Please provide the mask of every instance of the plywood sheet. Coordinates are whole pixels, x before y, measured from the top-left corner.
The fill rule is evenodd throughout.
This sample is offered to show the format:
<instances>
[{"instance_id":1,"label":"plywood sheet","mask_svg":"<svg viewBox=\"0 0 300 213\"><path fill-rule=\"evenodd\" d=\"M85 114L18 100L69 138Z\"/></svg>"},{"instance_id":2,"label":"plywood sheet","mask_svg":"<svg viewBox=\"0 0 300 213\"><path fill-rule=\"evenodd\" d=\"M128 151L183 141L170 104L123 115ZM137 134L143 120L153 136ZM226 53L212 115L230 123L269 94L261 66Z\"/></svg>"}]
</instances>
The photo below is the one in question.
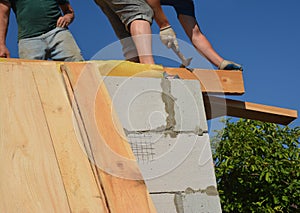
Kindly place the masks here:
<instances>
[{"instance_id":1,"label":"plywood sheet","mask_svg":"<svg viewBox=\"0 0 300 213\"><path fill-rule=\"evenodd\" d=\"M109 94L97 68L93 64L79 65L68 64L67 66L62 67L63 72L67 73L68 79L71 85L75 95L76 103L80 110L85 129L81 131L86 131L88 136L95 164L98 169L100 179L107 199L109 210L112 212L156 212L140 172L138 166L126 137L114 111Z\"/></svg>"},{"instance_id":2,"label":"plywood sheet","mask_svg":"<svg viewBox=\"0 0 300 213\"><path fill-rule=\"evenodd\" d=\"M32 73L35 68L26 65L8 64L1 64L0 77L0 116L1 120L0 125L0 200L0 212L44 212L45 208L49 212L70 212L67 198L52 144L51 138L40 99Z\"/></svg>"},{"instance_id":3,"label":"plywood sheet","mask_svg":"<svg viewBox=\"0 0 300 213\"><path fill-rule=\"evenodd\" d=\"M106 205L106 201L101 189L100 185L97 185L97 175L93 173L82 139L78 131L75 131L78 129L76 121L73 116L73 112L67 94L66 87L63 82L62 74L57 70L56 65L53 63L48 65L36 64L29 66L33 69L33 73L40 96L53 143L65 188L69 201L71 212L108 212Z\"/></svg>"}]
</instances>

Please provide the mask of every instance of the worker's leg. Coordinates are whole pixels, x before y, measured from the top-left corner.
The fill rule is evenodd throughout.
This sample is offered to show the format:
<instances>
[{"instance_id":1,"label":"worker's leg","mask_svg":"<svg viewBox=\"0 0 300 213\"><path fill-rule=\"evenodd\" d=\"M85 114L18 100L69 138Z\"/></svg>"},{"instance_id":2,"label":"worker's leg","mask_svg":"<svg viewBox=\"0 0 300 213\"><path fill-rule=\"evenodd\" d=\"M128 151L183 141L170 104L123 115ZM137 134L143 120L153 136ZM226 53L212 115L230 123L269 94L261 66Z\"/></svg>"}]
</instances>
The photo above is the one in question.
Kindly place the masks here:
<instances>
[{"instance_id":1,"label":"worker's leg","mask_svg":"<svg viewBox=\"0 0 300 213\"><path fill-rule=\"evenodd\" d=\"M84 60L81 54L81 52L74 38L68 29L64 28L60 28L58 27L53 30L45 34L48 47L49 58L54 60L61 61L82 61Z\"/></svg>"},{"instance_id":2,"label":"worker's leg","mask_svg":"<svg viewBox=\"0 0 300 213\"><path fill-rule=\"evenodd\" d=\"M125 26L121 21L118 15L111 9L112 5L110 2L110 4L103 0L95 0L95 2L106 16L108 19L116 35L120 41L122 45L122 49L124 57L129 61L135 62L139 62L138 54L134 43L129 32L126 30Z\"/></svg>"},{"instance_id":3,"label":"worker's leg","mask_svg":"<svg viewBox=\"0 0 300 213\"><path fill-rule=\"evenodd\" d=\"M184 29L197 51L210 61L213 64L218 67L224 59L214 50L212 46L208 40L203 34L200 29L195 18L191 16L185 15L180 14L178 17L180 22Z\"/></svg>"},{"instance_id":4,"label":"worker's leg","mask_svg":"<svg viewBox=\"0 0 300 213\"><path fill-rule=\"evenodd\" d=\"M140 63L154 64L154 61L152 55L151 29L150 26L152 22L153 16L153 12L149 5L143 0L105 0L109 6L119 18L124 25L126 30L131 34L132 38L138 54Z\"/></svg>"},{"instance_id":5,"label":"worker's leg","mask_svg":"<svg viewBox=\"0 0 300 213\"><path fill-rule=\"evenodd\" d=\"M136 48L138 52L140 63L149 64L154 64L154 60L152 54L152 44L151 27L149 22L144 20L141 20L137 19L139 20L134 20L130 25L130 32L132 36L132 38L135 44Z\"/></svg>"}]
</instances>

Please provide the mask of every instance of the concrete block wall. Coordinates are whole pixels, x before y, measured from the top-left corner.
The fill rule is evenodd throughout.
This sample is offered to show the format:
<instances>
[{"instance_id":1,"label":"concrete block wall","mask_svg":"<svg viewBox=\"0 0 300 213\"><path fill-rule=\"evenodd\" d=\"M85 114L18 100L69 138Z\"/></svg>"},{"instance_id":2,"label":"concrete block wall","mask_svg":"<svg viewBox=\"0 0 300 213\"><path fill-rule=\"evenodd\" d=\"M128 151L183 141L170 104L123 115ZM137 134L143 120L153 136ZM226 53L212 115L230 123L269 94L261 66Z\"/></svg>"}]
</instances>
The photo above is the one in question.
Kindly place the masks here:
<instances>
[{"instance_id":1,"label":"concrete block wall","mask_svg":"<svg viewBox=\"0 0 300 213\"><path fill-rule=\"evenodd\" d=\"M144 78L140 77L135 78L121 77L105 77L104 81L112 98L113 103L138 162L144 178L158 212L174 213L211 212L221 212L221 207L217 191L206 117L199 82L194 80Z\"/></svg>"}]
</instances>

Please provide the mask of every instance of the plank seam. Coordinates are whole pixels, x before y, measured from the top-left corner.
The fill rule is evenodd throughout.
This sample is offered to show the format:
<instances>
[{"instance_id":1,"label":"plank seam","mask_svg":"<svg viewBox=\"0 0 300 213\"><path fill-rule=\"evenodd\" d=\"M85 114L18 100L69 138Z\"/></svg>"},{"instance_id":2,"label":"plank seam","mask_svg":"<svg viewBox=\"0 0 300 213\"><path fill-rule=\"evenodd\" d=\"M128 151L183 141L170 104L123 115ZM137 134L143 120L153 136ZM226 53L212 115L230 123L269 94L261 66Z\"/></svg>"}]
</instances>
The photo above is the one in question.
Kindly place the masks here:
<instances>
[{"instance_id":1,"label":"plank seam","mask_svg":"<svg viewBox=\"0 0 300 213\"><path fill-rule=\"evenodd\" d=\"M42 100L39 89L38 88L36 79L34 73L34 71L31 71L34 81L36 90L37 90L38 95L41 106L43 113L44 118L46 122L47 130L49 134L51 141L51 145L53 149L55 156L55 158L60 175L63 186L69 209L70 212L72 212L68 195L67 194L66 187L65 185L62 177L63 177L59 163L57 157L57 153L55 148L53 144L53 137L52 137L49 125L47 121L47 117L45 111L42 101Z\"/></svg>"},{"instance_id":2,"label":"plank seam","mask_svg":"<svg viewBox=\"0 0 300 213\"><path fill-rule=\"evenodd\" d=\"M80 111L78 103L74 94L74 89L71 83L70 77L68 73L68 69L66 65L61 65L60 68L65 91L67 94L68 99L73 112L75 116L74 116L76 120L76 123L78 127L82 141L86 141L88 143L83 143L84 147L88 153L93 159L94 161L94 156L92 150L91 152L90 139ZM105 192L104 188L101 182L100 175L97 168L93 168L95 167L89 158L90 165L93 175L98 186L99 193L103 195L106 206L109 213L111 212L110 207L109 209L108 199ZM73 102L72 100L72 95L74 100Z\"/></svg>"}]
</instances>

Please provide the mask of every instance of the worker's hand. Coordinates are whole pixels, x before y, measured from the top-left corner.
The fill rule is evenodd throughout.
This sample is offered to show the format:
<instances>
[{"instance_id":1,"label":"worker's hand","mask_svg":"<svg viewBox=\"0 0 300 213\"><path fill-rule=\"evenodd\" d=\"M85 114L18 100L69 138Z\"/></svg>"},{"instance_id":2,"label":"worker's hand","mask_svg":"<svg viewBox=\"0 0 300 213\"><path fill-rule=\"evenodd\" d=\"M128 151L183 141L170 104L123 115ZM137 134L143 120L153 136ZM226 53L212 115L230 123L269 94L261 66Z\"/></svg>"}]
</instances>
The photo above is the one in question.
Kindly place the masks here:
<instances>
[{"instance_id":1,"label":"worker's hand","mask_svg":"<svg viewBox=\"0 0 300 213\"><path fill-rule=\"evenodd\" d=\"M160 31L160 38L163 44L169 48L175 48L176 51L179 50L178 42L176 38L176 35L174 31L171 26L166 26L168 27L161 28Z\"/></svg>"},{"instance_id":2,"label":"worker's hand","mask_svg":"<svg viewBox=\"0 0 300 213\"><path fill-rule=\"evenodd\" d=\"M60 27L65 28L69 26L73 20L73 15L71 14L67 14L61 17L57 20L57 27Z\"/></svg>"},{"instance_id":3,"label":"worker's hand","mask_svg":"<svg viewBox=\"0 0 300 213\"><path fill-rule=\"evenodd\" d=\"M10 53L7 47L5 46L7 45L0 45L0 58L10 58Z\"/></svg>"}]
</instances>

